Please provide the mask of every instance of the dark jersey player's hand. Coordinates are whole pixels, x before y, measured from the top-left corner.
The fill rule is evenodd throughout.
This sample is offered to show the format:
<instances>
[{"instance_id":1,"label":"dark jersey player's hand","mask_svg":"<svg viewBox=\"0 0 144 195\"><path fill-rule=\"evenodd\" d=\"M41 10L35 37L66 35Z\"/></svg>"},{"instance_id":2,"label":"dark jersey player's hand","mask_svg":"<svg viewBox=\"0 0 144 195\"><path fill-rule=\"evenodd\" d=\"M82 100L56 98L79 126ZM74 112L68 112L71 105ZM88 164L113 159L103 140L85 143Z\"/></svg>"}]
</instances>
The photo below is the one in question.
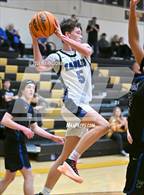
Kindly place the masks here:
<instances>
[{"instance_id":1,"label":"dark jersey player's hand","mask_svg":"<svg viewBox=\"0 0 144 195\"><path fill-rule=\"evenodd\" d=\"M134 5L138 4L140 0L131 0L130 4L131 3L133 5Z\"/></svg>"},{"instance_id":2,"label":"dark jersey player's hand","mask_svg":"<svg viewBox=\"0 0 144 195\"><path fill-rule=\"evenodd\" d=\"M127 131L127 139L130 145L131 144L133 143L133 140L131 135L128 129Z\"/></svg>"},{"instance_id":3,"label":"dark jersey player's hand","mask_svg":"<svg viewBox=\"0 0 144 195\"><path fill-rule=\"evenodd\" d=\"M34 133L30 130L32 129L26 128L23 130L23 132L28 139L31 139L34 135Z\"/></svg>"}]
</instances>

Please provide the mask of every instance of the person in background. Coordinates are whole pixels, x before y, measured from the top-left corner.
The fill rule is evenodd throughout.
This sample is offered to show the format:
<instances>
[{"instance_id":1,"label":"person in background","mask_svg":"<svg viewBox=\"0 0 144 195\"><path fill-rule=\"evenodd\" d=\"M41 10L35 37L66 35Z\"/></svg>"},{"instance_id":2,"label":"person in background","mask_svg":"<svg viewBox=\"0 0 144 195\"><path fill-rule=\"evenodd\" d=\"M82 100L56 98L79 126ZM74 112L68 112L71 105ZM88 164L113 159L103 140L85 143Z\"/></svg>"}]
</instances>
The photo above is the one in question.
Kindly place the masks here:
<instances>
[{"instance_id":1,"label":"person in background","mask_svg":"<svg viewBox=\"0 0 144 195\"><path fill-rule=\"evenodd\" d=\"M20 54L20 57L23 57L25 48L25 44L21 41L21 37L18 31L15 29L13 24L9 24L6 28L6 32L10 45L14 50Z\"/></svg>"},{"instance_id":2,"label":"person in background","mask_svg":"<svg viewBox=\"0 0 144 195\"><path fill-rule=\"evenodd\" d=\"M8 38L4 29L0 27L0 50L3 51L7 51L5 52L9 51L10 45L8 39Z\"/></svg>"},{"instance_id":3,"label":"person in background","mask_svg":"<svg viewBox=\"0 0 144 195\"><path fill-rule=\"evenodd\" d=\"M78 22L78 18L77 17L75 14L72 14L70 19L73 21L77 23Z\"/></svg>"},{"instance_id":4,"label":"person in background","mask_svg":"<svg viewBox=\"0 0 144 195\"><path fill-rule=\"evenodd\" d=\"M12 100L17 99L18 97L13 89L11 89L11 81L8 79L6 79L2 81L3 88L0 90L0 108L3 109L7 109L11 104Z\"/></svg>"},{"instance_id":5,"label":"person in background","mask_svg":"<svg viewBox=\"0 0 144 195\"><path fill-rule=\"evenodd\" d=\"M48 56L51 52L52 54L53 47L52 49L51 43L50 45L47 39L48 38L39 38L38 41L39 47L41 52L43 56Z\"/></svg>"},{"instance_id":6,"label":"person in background","mask_svg":"<svg viewBox=\"0 0 144 195\"><path fill-rule=\"evenodd\" d=\"M93 59L95 60L97 56L98 48L97 41L98 43L98 34L100 30L100 28L99 24L96 23L97 19L96 17L92 17L91 21L90 19L87 26L86 31L88 35L88 42L87 40L88 44L93 48L92 60Z\"/></svg>"},{"instance_id":7,"label":"person in background","mask_svg":"<svg viewBox=\"0 0 144 195\"><path fill-rule=\"evenodd\" d=\"M115 107L113 110L113 115L110 117L109 122L111 127L109 133L108 132L108 137L109 137L117 142L119 146L120 152L121 154L125 156L129 156L127 152L124 149L124 142L126 142L127 138L128 123L126 117L124 117L122 116L122 112L120 108L121 107Z\"/></svg>"},{"instance_id":8,"label":"person in background","mask_svg":"<svg viewBox=\"0 0 144 195\"><path fill-rule=\"evenodd\" d=\"M5 191L8 186L14 179L18 170L21 172L24 178L24 187L23 187L25 195L32 195L34 194L33 183L33 179L31 167L26 147L26 138L30 139L31 138L33 137L34 133L38 135L54 141L57 142L63 143L63 138L51 134L39 127L36 121L34 110L30 104L31 101L35 92L35 90L36 84L31 80L26 80L22 81L19 93L19 98L14 101L13 102L4 115L0 123L6 127L5 133L6 135L4 142L5 160L5 169L6 169L4 178L0 181L0 194L1 194Z\"/></svg>"},{"instance_id":9,"label":"person in background","mask_svg":"<svg viewBox=\"0 0 144 195\"><path fill-rule=\"evenodd\" d=\"M111 44L112 54L114 57L118 57L119 43L119 37L116 33L111 39Z\"/></svg>"},{"instance_id":10,"label":"person in background","mask_svg":"<svg viewBox=\"0 0 144 195\"><path fill-rule=\"evenodd\" d=\"M104 58L110 58L112 56L112 52L111 49L110 44L107 40L106 37L107 39L107 34L106 33L102 33L99 40L98 41L98 47L99 53L99 57Z\"/></svg>"},{"instance_id":11,"label":"person in background","mask_svg":"<svg viewBox=\"0 0 144 195\"><path fill-rule=\"evenodd\" d=\"M119 57L121 57L125 59L130 59L132 55L131 49L129 47L125 42L124 44L124 39L125 38L121 37L120 36L119 41L118 56Z\"/></svg>"}]
</instances>

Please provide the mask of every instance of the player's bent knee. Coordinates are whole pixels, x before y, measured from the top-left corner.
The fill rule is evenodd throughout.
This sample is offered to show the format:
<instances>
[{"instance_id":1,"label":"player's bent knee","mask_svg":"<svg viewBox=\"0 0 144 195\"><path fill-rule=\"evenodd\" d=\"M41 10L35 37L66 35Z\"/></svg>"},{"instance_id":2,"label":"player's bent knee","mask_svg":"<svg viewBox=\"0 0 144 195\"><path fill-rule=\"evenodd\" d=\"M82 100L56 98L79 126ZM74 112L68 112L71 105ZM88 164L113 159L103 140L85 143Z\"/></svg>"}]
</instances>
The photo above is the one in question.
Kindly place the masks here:
<instances>
[{"instance_id":1,"label":"player's bent knee","mask_svg":"<svg viewBox=\"0 0 144 195\"><path fill-rule=\"evenodd\" d=\"M110 128L110 126L109 122L106 122L102 124L103 129L104 133L107 133Z\"/></svg>"}]
</instances>

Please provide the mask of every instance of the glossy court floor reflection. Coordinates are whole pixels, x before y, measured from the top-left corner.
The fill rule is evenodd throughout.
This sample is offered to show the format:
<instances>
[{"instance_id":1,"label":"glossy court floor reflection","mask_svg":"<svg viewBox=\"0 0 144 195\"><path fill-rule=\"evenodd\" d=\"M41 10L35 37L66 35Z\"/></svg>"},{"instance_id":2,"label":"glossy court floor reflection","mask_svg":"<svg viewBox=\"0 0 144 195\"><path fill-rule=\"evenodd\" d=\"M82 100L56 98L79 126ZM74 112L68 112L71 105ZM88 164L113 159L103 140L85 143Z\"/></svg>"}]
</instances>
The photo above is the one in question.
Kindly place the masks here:
<instances>
[{"instance_id":1,"label":"glossy court floor reflection","mask_svg":"<svg viewBox=\"0 0 144 195\"><path fill-rule=\"evenodd\" d=\"M84 158L80 159L78 166L80 171L80 175L84 178L84 182L81 184L74 183L74 182L64 176L62 176L56 185L52 192L52 195L123 195L122 191L124 186L125 180L126 167L128 162L128 158L127 157L123 157L119 155L115 155L113 156L109 156L90 158ZM48 172L50 167L53 162L39 162L31 161L33 170L34 177L34 181L35 193L41 191L45 182L47 176L47 172ZM14 181L8 188L5 192L4 195L23 195L23 179L18 172L16 179ZM4 165L3 158L0 158L0 176L1 178L4 174Z\"/></svg>"}]
</instances>

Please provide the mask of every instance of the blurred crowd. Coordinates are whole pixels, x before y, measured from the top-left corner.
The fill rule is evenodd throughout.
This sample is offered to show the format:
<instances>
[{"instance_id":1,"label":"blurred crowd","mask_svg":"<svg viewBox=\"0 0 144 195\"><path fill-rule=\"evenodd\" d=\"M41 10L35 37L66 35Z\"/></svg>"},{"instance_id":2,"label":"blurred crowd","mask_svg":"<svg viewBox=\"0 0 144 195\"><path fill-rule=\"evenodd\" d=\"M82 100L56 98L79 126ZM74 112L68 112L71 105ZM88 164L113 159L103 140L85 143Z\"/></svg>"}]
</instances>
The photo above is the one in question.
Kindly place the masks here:
<instances>
[{"instance_id":1,"label":"blurred crowd","mask_svg":"<svg viewBox=\"0 0 144 195\"><path fill-rule=\"evenodd\" d=\"M92 17L88 22L88 23L85 30L87 34L87 41L93 49L92 59L94 60L99 57L100 58L111 58L113 57L125 59L131 59L132 57L132 53L130 47L125 43L124 38L116 34L109 40L107 38L107 34L108 33L104 32L99 35L100 30L100 26L97 22L97 18L96 17ZM28 48L25 48L25 44L22 42L21 37L18 31L13 24L8 24L4 30L1 26L0 29L0 51L14 51L18 53L19 57L23 57L27 52ZM55 43L48 40L48 38L42 38L39 38L38 44L39 43L40 50L43 56L47 56L48 55L57 49ZM79 18L74 14L71 15L71 20L72 20L79 23ZM32 56L32 48L31 46L29 54L30 53Z\"/></svg>"}]
</instances>

